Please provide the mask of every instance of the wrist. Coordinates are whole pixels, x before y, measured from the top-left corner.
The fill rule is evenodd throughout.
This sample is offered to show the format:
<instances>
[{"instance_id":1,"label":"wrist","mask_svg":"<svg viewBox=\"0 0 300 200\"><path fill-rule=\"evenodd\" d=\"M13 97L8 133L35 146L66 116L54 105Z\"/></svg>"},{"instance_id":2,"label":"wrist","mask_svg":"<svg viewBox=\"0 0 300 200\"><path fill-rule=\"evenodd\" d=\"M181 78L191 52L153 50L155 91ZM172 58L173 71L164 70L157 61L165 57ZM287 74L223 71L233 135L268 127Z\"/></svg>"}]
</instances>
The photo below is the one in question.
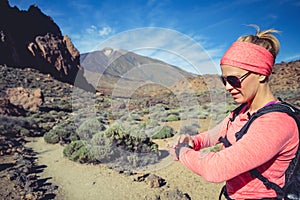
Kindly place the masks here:
<instances>
[{"instance_id":1,"label":"wrist","mask_svg":"<svg viewBox=\"0 0 300 200\"><path fill-rule=\"evenodd\" d=\"M175 148L175 152L178 159L179 159L180 151L181 148L184 147L191 149L193 149L191 146L186 143L179 143Z\"/></svg>"}]
</instances>

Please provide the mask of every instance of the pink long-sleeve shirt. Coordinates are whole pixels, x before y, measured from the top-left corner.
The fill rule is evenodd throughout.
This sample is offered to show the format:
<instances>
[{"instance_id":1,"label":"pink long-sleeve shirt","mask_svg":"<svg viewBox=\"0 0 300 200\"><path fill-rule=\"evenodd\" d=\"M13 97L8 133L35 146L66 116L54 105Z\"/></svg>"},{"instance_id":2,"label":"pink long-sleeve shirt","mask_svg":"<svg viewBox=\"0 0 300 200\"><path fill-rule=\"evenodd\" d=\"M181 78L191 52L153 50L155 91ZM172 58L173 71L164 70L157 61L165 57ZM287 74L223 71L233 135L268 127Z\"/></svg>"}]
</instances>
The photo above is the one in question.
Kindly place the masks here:
<instances>
[{"instance_id":1,"label":"pink long-sleeve shirt","mask_svg":"<svg viewBox=\"0 0 300 200\"><path fill-rule=\"evenodd\" d=\"M267 178L271 181L278 184L279 186L283 186L285 181L285 172L290 162L294 157L297 150L299 140L298 133L298 129L295 120L286 113L274 112L263 115L254 121L243 138L236 142L235 133L241 129L248 120L247 113L241 112L236 118L233 123L229 121L229 116L213 130L201 133L193 137L194 149L183 148L180 152L179 160L186 166L194 172L200 175L208 181L213 182L221 182L226 181L227 192L232 199L255 199L271 197L276 197L276 192L272 189L267 189L260 180L256 178L252 178L249 172L251 169L256 168ZM218 152L209 152L197 151L200 149L218 144L218 137L226 135L232 146L224 149Z\"/></svg>"}]
</instances>

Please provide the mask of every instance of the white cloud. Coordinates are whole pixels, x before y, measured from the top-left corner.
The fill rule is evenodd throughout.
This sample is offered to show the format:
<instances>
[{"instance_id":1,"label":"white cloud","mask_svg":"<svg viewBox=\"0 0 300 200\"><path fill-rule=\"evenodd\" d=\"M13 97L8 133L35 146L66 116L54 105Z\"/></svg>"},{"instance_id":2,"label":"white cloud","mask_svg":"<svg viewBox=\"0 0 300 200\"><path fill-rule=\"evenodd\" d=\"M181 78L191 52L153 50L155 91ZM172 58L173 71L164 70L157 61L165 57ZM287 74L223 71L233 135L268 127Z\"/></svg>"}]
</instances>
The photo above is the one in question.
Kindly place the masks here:
<instances>
[{"instance_id":1,"label":"white cloud","mask_svg":"<svg viewBox=\"0 0 300 200\"><path fill-rule=\"evenodd\" d=\"M96 29L97 31L97 27L93 25L92 25L86 29L86 31L88 34L92 34L95 33Z\"/></svg>"},{"instance_id":2,"label":"white cloud","mask_svg":"<svg viewBox=\"0 0 300 200\"><path fill-rule=\"evenodd\" d=\"M123 49L154 58L158 59L173 65L183 68L188 71L199 74L204 74L211 73L215 74L219 72L218 66L215 66L215 62L211 58L219 55L219 49L206 49L198 42L188 36L174 30L154 27L147 27L145 28L134 29L117 34L104 41L99 41L95 50L101 50L106 47L110 47L118 49Z\"/></svg>"},{"instance_id":3,"label":"white cloud","mask_svg":"<svg viewBox=\"0 0 300 200\"><path fill-rule=\"evenodd\" d=\"M112 30L113 31L111 27L107 26L103 27L102 28L102 29L98 31L99 35L102 36L106 36L110 34L111 32L112 34Z\"/></svg>"},{"instance_id":4,"label":"white cloud","mask_svg":"<svg viewBox=\"0 0 300 200\"><path fill-rule=\"evenodd\" d=\"M284 61L289 61L287 62L291 61L298 60L300 59L300 53L284 58Z\"/></svg>"}]
</instances>

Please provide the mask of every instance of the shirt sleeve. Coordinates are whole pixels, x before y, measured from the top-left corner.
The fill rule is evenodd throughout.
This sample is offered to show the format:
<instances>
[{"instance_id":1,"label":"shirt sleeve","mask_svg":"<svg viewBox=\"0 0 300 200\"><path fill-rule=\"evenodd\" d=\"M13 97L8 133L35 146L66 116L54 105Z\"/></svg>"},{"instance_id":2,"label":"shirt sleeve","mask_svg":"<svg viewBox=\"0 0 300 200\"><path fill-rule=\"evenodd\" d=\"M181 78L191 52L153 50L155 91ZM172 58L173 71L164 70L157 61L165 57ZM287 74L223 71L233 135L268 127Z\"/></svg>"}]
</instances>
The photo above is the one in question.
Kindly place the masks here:
<instances>
[{"instance_id":1,"label":"shirt sleeve","mask_svg":"<svg viewBox=\"0 0 300 200\"><path fill-rule=\"evenodd\" d=\"M295 120L291 117L284 113L277 113L269 113L260 117L253 122L249 128L247 134L244 135L242 139L235 143L230 147L224 149L218 152L205 152L184 148L184 150L180 152L180 161L187 167L194 172L200 175L209 182L222 182L228 180L263 164L270 160L281 152L286 148L297 148L298 142L298 129Z\"/></svg>"},{"instance_id":2,"label":"shirt sleeve","mask_svg":"<svg viewBox=\"0 0 300 200\"><path fill-rule=\"evenodd\" d=\"M223 135L223 134L226 129L227 123L229 119L229 116L227 116L224 120L215 127L212 129L204 132L192 137L194 145L194 150L198 151L199 150L203 148L212 146L216 144L221 135Z\"/></svg>"}]
</instances>

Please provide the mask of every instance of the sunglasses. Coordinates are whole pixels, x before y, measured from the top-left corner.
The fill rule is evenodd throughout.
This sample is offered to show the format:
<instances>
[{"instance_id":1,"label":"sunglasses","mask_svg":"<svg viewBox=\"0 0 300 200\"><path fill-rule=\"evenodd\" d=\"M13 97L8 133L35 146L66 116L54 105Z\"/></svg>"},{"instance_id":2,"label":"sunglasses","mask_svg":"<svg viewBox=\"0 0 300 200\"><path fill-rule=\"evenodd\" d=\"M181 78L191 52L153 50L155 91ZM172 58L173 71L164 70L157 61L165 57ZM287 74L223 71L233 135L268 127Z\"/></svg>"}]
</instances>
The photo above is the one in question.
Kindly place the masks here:
<instances>
[{"instance_id":1,"label":"sunglasses","mask_svg":"<svg viewBox=\"0 0 300 200\"><path fill-rule=\"evenodd\" d=\"M226 82L228 82L232 87L236 88L240 88L241 87L241 83L250 73L251 75L251 72L247 72L247 73L241 76L240 78L236 76L228 76L226 77L222 76L220 77L222 82L223 82L224 86L226 86Z\"/></svg>"}]
</instances>

